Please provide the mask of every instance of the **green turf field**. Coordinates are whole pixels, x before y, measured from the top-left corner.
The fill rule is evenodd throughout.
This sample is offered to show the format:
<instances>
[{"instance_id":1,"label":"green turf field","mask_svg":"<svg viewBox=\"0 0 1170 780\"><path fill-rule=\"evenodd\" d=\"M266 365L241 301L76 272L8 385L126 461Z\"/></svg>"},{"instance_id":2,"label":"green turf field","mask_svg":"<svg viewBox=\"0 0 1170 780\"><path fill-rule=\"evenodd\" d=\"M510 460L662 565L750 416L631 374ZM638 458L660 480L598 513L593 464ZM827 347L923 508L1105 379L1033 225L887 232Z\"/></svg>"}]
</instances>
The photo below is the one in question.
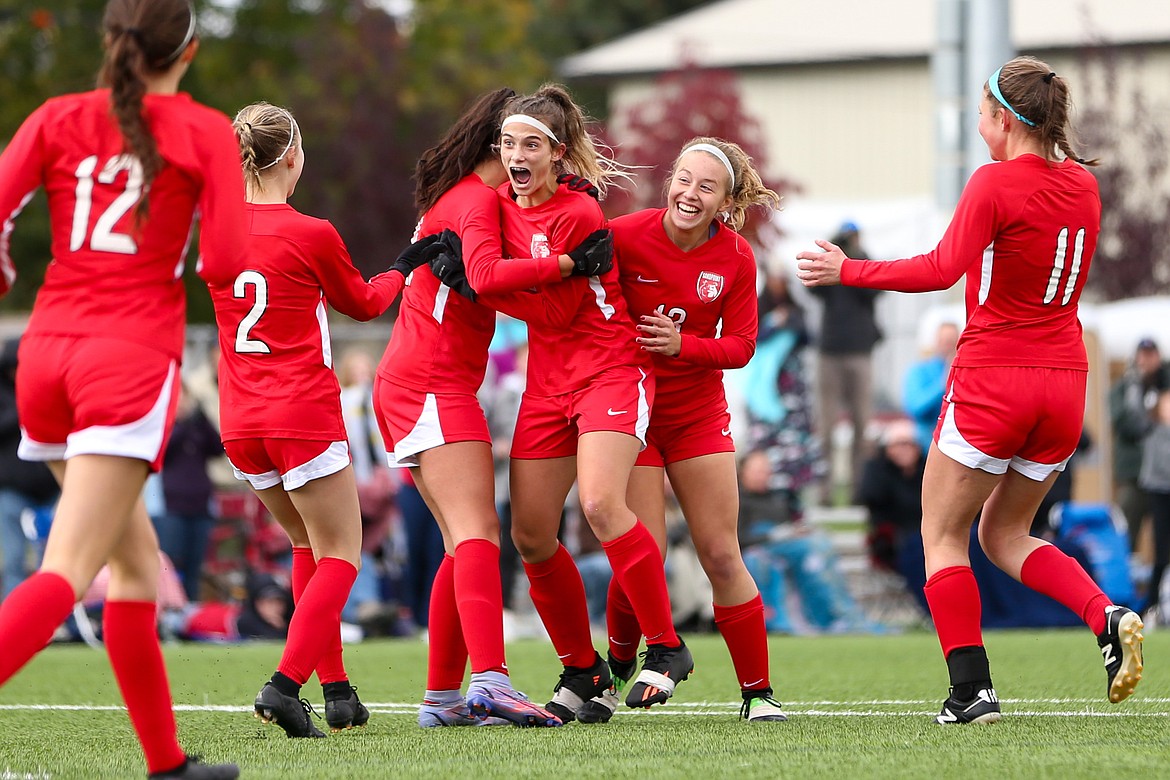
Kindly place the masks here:
<instances>
[{"instance_id":1,"label":"green turf field","mask_svg":"<svg viewBox=\"0 0 1170 780\"><path fill-rule=\"evenodd\" d=\"M184 747L212 759L237 761L247 778L515 777L830 778L1053 778L1170 777L1170 667L1170 633L1151 632L1146 642L1147 674L1133 697L1117 706L1106 702L1104 675L1095 642L1087 631L993 632L986 637L1005 718L998 725L942 728L931 721L946 693L945 669L933 634L773 638L773 681L791 719L787 723L749 724L738 720L738 694L725 648L716 635L690 637L698 670L667 705L649 712L621 710L609 725L537 729L498 728L418 729L414 709L424 687L425 644L417 640L371 641L346 649L350 678L373 713L369 726L316 740L287 740L279 729L251 718L251 700L279 658L278 645L234 646L182 645L166 648ZM145 776L144 765L103 654L82 646L53 646L0 690L0 778L117 778ZM548 644L527 641L509 645L509 661L516 685L543 703L549 696L559 668ZM312 681L304 690L321 711L319 686Z\"/></svg>"}]
</instances>

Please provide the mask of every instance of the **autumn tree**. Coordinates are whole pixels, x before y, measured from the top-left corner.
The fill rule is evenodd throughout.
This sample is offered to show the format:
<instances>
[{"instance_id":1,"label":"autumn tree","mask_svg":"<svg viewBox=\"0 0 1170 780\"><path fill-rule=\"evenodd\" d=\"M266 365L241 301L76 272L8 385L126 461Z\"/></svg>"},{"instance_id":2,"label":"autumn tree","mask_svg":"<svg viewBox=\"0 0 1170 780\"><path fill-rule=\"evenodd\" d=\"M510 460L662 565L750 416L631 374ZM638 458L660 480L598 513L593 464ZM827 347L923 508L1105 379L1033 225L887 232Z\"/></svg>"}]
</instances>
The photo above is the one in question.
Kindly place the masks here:
<instances>
[{"instance_id":1,"label":"autumn tree","mask_svg":"<svg viewBox=\"0 0 1170 780\"><path fill-rule=\"evenodd\" d=\"M1100 166L1089 169L1097 176L1102 204L1101 232L1087 285L1088 292L1105 300L1170 293L1170 168L1170 140L1164 122L1170 107L1151 105L1139 80L1126 84L1121 75L1123 61L1140 62L1140 54L1119 52L1115 47L1099 46L1091 48L1082 59L1081 76L1084 86L1083 107L1076 123L1082 143L1076 148L1088 158L1100 158Z\"/></svg>"},{"instance_id":2,"label":"autumn tree","mask_svg":"<svg viewBox=\"0 0 1170 780\"><path fill-rule=\"evenodd\" d=\"M611 124L615 130L606 134L618 151L618 161L635 167L635 186L613 190L604 207L611 216L661 203L664 185L674 161L686 142L698 136L714 136L739 144L752 159L754 166L762 173L766 185L782 195L799 189L795 183L782 177L768 176L769 162L765 136L759 121L748 113L743 104L736 75L730 70L702 68L690 62L678 69L665 73L655 80L652 99L635 103L619 113ZM766 231L777 229L770 223L772 214L758 207L748 211L748 219L740 232L754 244L767 243Z\"/></svg>"}]
</instances>

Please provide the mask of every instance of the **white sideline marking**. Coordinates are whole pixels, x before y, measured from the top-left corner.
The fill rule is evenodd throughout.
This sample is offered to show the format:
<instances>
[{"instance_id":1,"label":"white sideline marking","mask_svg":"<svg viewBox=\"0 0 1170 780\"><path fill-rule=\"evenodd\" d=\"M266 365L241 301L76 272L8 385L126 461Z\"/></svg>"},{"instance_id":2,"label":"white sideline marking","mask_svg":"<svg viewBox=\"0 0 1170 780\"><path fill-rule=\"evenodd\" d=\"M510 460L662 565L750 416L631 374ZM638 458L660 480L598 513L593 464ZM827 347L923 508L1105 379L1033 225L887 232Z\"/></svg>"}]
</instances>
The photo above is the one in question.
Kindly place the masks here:
<instances>
[{"instance_id":1,"label":"white sideline marking","mask_svg":"<svg viewBox=\"0 0 1170 780\"><path fill-rule=\"evenodd\" d=\"M815 717L907 717L932 716L936 714L937 702L930 700L874 700L856 701L815 700L786 702L785 714ZM1132 709L1133 704L1165 705L1170 702L1166 696L1130 700L1131 709L1117 710L1102 699L1078 698L1016 699L1001 698L1000 702L1006 705L1034 706L1039 705L1088 705L1080 709L1040 710L1036 709L1008 710L1005 715L1012 717L1170 717L1170 710ZM740 703L721 702L679 702L642 711L652 716L725 716L739 711ZM122 705L0 704L0 711L77 711L81 712L126 711ZM411 715L417 713L418 704L411 702L364 702L372 713L395 715ZM252 713L251 706L175 704L174 710L180 712ZM1109 707L1108 711L1091 709L1095 706ZM873 709L876 707L893 707L898 709Z\"/></svg>"}]
</instances>

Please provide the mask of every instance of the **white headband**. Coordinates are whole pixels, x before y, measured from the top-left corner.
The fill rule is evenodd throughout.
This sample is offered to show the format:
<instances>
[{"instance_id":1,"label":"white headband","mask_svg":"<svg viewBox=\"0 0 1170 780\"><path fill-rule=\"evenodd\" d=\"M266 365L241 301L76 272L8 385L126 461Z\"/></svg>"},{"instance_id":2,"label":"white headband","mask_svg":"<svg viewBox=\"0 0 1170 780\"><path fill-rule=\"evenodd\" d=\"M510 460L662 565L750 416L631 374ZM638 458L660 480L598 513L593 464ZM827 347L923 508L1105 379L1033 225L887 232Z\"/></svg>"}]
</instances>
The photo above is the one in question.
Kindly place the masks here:
<instances>
[{"instance_id":1,"label":"white headband","mask_svg":"<svg viewBox=\"0 0 1170 780\"><path fill-rule=\"evenodd\" d=\"M529 125L538 129L546 135L556 143L561 143L555 134L549 127L539 120L528 115L522 114L513 114L505 118L501 123L501 131L506 124L515 123L521 123Z\"/></svg>"},{"instance_id":2,"label":"white headband","mask_svg":"<svg viewBox=\"0 0 1170 780\"><path fill-rule=\"evenodd\" d=\"M194 36L196 28L196 14L193 6L189 0L188 1L188 7L190 16L188 29L182 42L177 49L160 63L160 65L168 65L176 60L188 46L192 40Z\"/></svg>"},{"instance_id":3,"label":"white headband","mask_svg":"<svg viewBox=\"0 0 1170 780\"><path fill-rule=\"evenodd\" d=\"M714 156L723 163L729 174L731 182L730 190L734 192L735 184L735 177L734 170L730 161L726 154L716 146L708 143L697 143L684 149L679 158L692 151L704 151Z\"/></svg>"},{"instance_id":4,"label":"white headband","mask_svg":"<svg viewBox=\"0 0 1170 780\"><path fill-rule=\"evenodd\" d=\"M281 109L289 119L290 123L290 139L284 150L270 163L256 170L262 171L274 166L288 153L294 143L297 124L289 111Z\"/></svg>"}]
</instances>

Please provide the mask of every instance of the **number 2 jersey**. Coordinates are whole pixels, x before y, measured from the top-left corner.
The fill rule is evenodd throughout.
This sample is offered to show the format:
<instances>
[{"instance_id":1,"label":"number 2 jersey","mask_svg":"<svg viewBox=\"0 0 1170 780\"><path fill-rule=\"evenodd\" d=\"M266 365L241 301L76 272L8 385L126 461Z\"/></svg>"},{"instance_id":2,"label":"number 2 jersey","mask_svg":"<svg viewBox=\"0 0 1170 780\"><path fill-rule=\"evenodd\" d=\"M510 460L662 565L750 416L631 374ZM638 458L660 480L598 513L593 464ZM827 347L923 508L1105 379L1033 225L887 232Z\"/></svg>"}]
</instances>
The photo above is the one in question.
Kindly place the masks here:
<instances>
[{"instance_id":1,"label":"number 2 jersey","mask_svg":"<svg viewBox=\"0 0 1170 780\"><path fill-rule=\"evenodd\" d=\"M383 313L402 289L405 278L396 271L388 271L366 282L351 260L341 237L329 222L302 214L286 204L247 204L246 214L250 236L245 270L226 282L209 285L216 314L221 352L219 374L222 437L225 441L242 438L284 438L338 441L347 439L340 404L340 387L333 369L326 305L357 320L366 321Z\"/></svg>"},{"instance_id":2,"label":"number 2 jersey","mask_svg":"<svg viewBox=\"0 0 1170 780\"><path fill-rule=\"evenodd\" d=\"M8 249L14 219L38 187L45 185L52 228L51 259L26 332L32 334L106 336L140 342L180 359L185 335L185 297L182 275L195 212L201 214L201 275L206 281L229 279L241 266L245 239L243 181L236 138L227 117L192 100L187 94L144 96L144 116L165 163L149 189L149 217L138 225L134 209L144 185L139 160L125 153L123 137L112 115L108 89L51 98L26 119L0 158L0 294L6 292L16 277Z\"/></svg>"},{"instance_id":3,"label":"number 2 jersey","mask_svg":"<svg viewBox=\"0 0 1170 780\"><path fill-rule=\"evenodd\" d=\"M662 223L667 210L657 207L611 219L623 294L636 323L643 315L657 311L672 319L681 332L682 344L679 356L653 355L657 383L654 419L698 405L724 403L722 369L745 366L754 353L758 326L755 257L745 238L719 222L711 239L690 251L681 250L668 236Z\"/></svg>"},{"instance_id":4,"label":"number 2 jersey","mask_svg":"<svg viewBox=\"0 0 1170 780\"><path fill-rule=\"evenodd\" d=\"M911 292L947 289L965 274L967 320L953 365L962 367L1025 366L1087 370L1088 366L1077 309L1099 235L1101 207L1096 179L1080 165L1068 160L1052 164L1035 155L1027 154L1012 160L985 165L976 170L963 191L952 221L937 248L926 254L896 261L845 260L840 273L843 285Z\"/></svg>"}]
</instances>

